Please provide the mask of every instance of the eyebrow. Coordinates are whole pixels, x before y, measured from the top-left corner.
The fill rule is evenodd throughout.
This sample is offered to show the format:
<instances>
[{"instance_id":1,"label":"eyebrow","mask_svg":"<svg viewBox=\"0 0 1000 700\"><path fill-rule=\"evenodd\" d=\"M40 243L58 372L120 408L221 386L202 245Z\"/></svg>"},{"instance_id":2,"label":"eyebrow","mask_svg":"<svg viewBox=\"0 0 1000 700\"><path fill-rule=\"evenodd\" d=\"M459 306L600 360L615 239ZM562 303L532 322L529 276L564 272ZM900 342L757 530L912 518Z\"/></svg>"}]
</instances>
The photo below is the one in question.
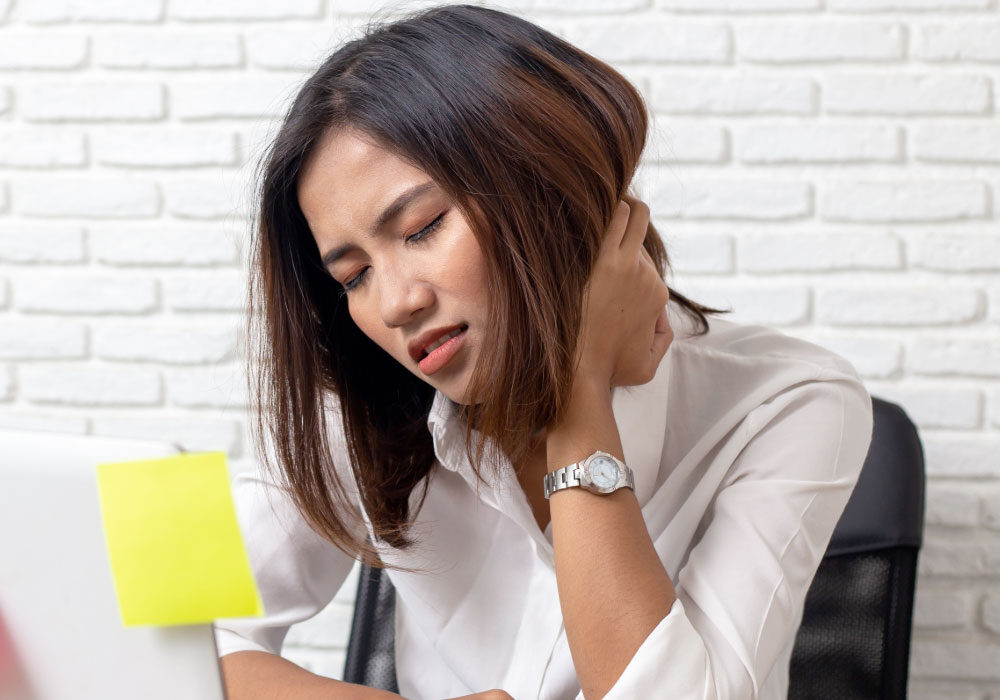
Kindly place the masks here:
<instances>
[{"instance_id":1,"label":"eyebrow","mask_svg":"<svg viewBox=\"0 0 1000 700\"><path fill-rule=\"evenodd\" d=\"M380 213L370 230L370 234L374 236L401 213L412 201L436 187L435 181L429 180L405 191L401 194ZM338 246L330 250L322 256L322 263L324 267L328 267L345 254L357 248L356 244L351 243Z\"/></svg>"}]
</instances>

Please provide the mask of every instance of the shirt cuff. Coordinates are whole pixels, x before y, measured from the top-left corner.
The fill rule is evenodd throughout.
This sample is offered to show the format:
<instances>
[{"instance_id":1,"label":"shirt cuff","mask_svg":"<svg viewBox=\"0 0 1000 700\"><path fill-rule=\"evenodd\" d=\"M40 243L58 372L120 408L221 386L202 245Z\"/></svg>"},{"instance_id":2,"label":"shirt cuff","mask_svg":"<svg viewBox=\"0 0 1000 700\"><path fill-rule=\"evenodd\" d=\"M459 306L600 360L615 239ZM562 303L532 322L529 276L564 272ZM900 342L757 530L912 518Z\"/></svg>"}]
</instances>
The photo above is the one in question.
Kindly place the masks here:
<instances>
[{"instance_id":1,"label":"shirt cuff","mask_svg":"<svg viewBox=\"0 0 1000 700\"><path fill-rule=\"evenodd\" d=\"M717 697L711 666L703 640L688 619L680 599L676 598L669 612L645 639L611 689L603 696L603 700L632 700L636 698L684 700L709 700ZM585 700L582 690L574 700Z\"/></svg>"}]
</instances>

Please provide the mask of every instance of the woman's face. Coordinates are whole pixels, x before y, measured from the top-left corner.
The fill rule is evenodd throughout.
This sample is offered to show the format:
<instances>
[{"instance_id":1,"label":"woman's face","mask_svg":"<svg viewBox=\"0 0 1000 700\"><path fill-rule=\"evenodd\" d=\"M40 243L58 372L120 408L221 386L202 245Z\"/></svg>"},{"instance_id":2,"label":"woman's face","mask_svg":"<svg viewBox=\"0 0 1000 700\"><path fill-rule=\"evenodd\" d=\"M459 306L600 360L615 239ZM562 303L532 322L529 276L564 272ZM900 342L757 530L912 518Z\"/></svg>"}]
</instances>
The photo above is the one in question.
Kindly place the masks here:
<instances>
[{"instance_id":1,"label":"woman's face","mask_svg":"<svg viewBox=\"0 0 1000 700\"><path fill-rule=\"evenodd\" d=\"M426 173L365 139L360 131L344 129L327 133L306 164L298 184L298 200L327 270L345 289L350 316L362 332L414 374L457 403L469 403L467 392L472 369L481 350L487 320L488 300L486 260L464 215Z\"/></svg>"}]
</instances>

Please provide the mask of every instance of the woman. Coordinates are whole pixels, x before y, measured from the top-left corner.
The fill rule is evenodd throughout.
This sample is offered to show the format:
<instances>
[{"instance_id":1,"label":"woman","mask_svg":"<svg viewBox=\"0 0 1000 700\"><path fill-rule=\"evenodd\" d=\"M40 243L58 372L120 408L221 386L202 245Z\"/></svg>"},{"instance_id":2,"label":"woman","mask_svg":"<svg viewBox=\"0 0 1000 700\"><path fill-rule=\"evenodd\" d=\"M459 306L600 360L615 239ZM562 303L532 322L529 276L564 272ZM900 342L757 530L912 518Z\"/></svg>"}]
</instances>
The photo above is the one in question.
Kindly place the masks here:
<instances>
[{"instance_id":1,"label":"woman","mask_svg":"<svg viewBox=\"0 0 1000 700\"><path fill-rule=\"evenodd\" d=\"M263 402L257 434L270 469L235 482L239 511L267 616L218 624L219 649L230 697L360 698L396 696L314 676L277 656L287 628L324 608L357 558L385 566L397 592L396 661L400 693L406 698L784 698L790 654L808 587L861 468L871 434L871 402L850 363L821 348L768 329L706 318L717 313L666 287L667 257L644 204L627 193L645 142L648 115L636 89L609 67L527 21L493 10L461 4L435 8L375 30L335 52L302 87L268 155L261 186L252 320L260 326L255 390Z\"/></svg>"}]
</instances>

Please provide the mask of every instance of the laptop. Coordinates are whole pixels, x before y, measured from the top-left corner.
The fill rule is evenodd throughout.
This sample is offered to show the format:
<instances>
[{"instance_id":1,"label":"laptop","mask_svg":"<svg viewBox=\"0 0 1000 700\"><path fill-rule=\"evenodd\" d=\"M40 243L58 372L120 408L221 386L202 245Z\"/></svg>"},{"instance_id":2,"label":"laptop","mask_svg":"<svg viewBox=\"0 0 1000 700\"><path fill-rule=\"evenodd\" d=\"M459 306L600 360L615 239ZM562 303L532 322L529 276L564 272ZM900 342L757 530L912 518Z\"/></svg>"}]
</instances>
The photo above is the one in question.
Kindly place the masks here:
<instances>
[{"instance_id":1,"label":"laptop","mask_svg":"<svg viewBox=\"0 0 1000 700\"><path fill-rule=\"evenodd\" d=\"M96 478L97 463L172 456L181 450L168 443L37 432L0 430L0 620L8 640L6 647L19 671L18 696L34 700L224 700L224 694L211 624L168 627L125 627L121 621L103 530Z\"/></svg>"}]
</instances>

